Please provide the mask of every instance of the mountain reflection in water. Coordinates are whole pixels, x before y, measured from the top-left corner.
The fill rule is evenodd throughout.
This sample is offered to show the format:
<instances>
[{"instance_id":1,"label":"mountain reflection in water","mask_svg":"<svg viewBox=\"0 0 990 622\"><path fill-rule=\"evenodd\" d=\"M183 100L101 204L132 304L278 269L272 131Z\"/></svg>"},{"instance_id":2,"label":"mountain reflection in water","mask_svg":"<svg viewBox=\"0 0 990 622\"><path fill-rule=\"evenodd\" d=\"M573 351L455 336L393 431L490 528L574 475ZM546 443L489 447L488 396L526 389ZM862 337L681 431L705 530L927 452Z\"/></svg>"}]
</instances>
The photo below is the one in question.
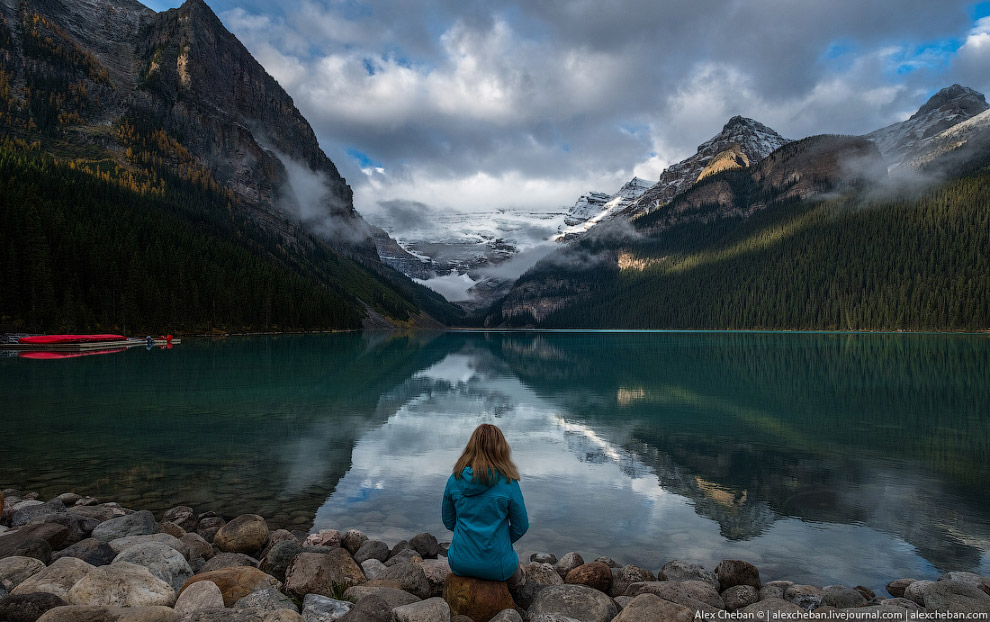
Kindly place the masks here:
<instances>
[{"instance_id":1,"label":"mountain reflection in water","mask_svg":"<svg viewBox=\"0 0 990 622\"><path fill-rule=\"evenodd\" d=\"M461 345L437 363L416 373L397 390L406 399L385 424L356 440L351 468L318 512L314 529L358 527L391 543L422 530L447 536L438 511L444 481L474 426L485 421L501 426L512 444L534 528L517 546L521 551L581 552L586 559L604 555L653 568L672 558L697 560L710 567L724 557L750 559L770 575L802 581L881 584L896 576L927 576L950 569L988 570L988 507L980 491L987 474L987 438L982 404L990 403L985 385L973 381L988 370L987 340L918 336L752 334L490 334L459 338Z\"/></svg>"},{"instance_id":2,"label":"mountain reflection in water","mask_svg":"<svg viewBox=\"0 0 990 622\"><path fill-rule=\"evenodd\" d=\"M580 552L587 560L601 554L656 570L671 558L695 560L711 568L720 558L743 558L758 565L766 578L882 587L887 580L907 576L927 578L949 569L990 574L990 503L983 491L989 474L990 341L985 336L732 333L455 333L437 334L353 334L188 341L171 352L131 352L46 365L30 360L0 359L0 393L6 397L0 444L16 450L16 459L0 463L0 484L53 495L69 490L111 498L158 512L180 503L225 514L262 513L277 527L358 529L391 543L425 531L447 540L438 512L444 481L474 426L487 421L504 428L518 464L533 527L517 545L519 551Z\"/></svg>"}]
</instances>

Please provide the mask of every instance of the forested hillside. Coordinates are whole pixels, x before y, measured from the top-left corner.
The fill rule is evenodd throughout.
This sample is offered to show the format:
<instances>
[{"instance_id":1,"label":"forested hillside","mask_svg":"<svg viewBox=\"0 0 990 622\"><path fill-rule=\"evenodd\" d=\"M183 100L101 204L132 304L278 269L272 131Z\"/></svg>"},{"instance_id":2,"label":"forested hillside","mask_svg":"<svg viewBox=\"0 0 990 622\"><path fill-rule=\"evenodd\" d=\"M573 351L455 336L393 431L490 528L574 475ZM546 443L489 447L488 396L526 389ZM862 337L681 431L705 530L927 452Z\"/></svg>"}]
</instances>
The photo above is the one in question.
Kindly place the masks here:
<instances>
[{"instance_id":1,"label":"forested hillside","mask_svg":"<svg viewBox=\"0 0 990 622\"><path fill-rule=\"evenodd\" d=\"M314 240L309 249L294 248L235 213L223 194L187 180L163 176L160 185L149 190L107 162L84 165L61 163L39 155L25 155L23 148L12 149L9 144L0 149L0 227L5 241L0 264L0 326L13 331L125 331L132 334L163 331L359 329L366 312L361 301L373 301L373 310L402 322L425 310L443 317L447 304L427 290L409 284L404 292L399 275L376 274Z\"/></svg>"},{"instance_id":2,"label":"forested hillside","mask_svg":"<svg viewBox=\"0 0 990 622\"><path fill-rule=\"evenodd\" d=\"M523 291L528 283L558 283L568 302L539 319L529 315L507 318L510 324L557 328L770 329L983 331L990 327L990 171L984 162L948 182L911 197L864 188L825 200L791 200L773 205L750 216L680 224L656 234L649 230L674 205L633 221L641 236L607 248L590 243L569 252L572 257L582 253L595 261L574 262L576 269L548 262L522 277L515 287ZM745 173L729 172L705 180L745 190ZM496 316L489 323L504 319Z\"/></svg>"}]
</instances>

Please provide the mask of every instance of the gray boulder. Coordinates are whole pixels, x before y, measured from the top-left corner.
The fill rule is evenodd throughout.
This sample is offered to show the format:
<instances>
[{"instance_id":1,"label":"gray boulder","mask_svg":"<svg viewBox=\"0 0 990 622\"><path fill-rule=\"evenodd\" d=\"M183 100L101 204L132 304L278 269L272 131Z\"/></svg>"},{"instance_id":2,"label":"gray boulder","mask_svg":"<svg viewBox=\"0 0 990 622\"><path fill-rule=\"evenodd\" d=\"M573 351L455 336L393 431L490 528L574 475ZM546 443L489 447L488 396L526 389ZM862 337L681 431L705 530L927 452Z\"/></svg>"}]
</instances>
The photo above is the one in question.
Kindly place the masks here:
<instances>
[{"instance_id":1,"label":"gray boulder","mask_svg":"<svg viewBox=\"0 0 990 622\"><path fill-rule=\"evenodd\" d=\"M677 603L695 610L711 612L726 608L718 592L707 581L693 580L676 582L668 581L644 582L634 583L626 590L625 595L634 597L644 593L652 593L666 600Z\"/></svg>"},{"instance_id":2,"label":"gray boulder","mask_svg":"<svg viewBox=\"0 0 990 622\"><path fill-rule=\"evenodd\" d=\"M428 599L397 607L392 610L399 622L449 622L450 618L450 607L441 597L434 597Z\"/></svg>"},{"instance_id":3,"label":"gray boulder","mask_svg":"<svg viewBox=\"0 0 990 622\"><path fill-rule=\"evenodd\" d=\"M533 553L530 558L530 562L543 563L548 564L552 566L556 564L558 560L556 556L550 553L545 553L540 552L536 553Z\"/></svg>"},{"instance_id":4,"label":"gray boulder","mask_svg":"<svg viewBox=\"0 0 990 622\"><path fill-rule=\"evenodd\" d=\"M366 540L354 554L354 559L359 565L370 559L374 559L384 563L389 558L389 546L384 542L376 540Z\"/></svg>"},{"instance_id":5,"label":"gray boulder","mask_svg":"<svg viewBox=\"0 0 990 622\"><path fill-rule=\"evenodd\" d=\"M736 585L750 585L758 589L761 587L761 583L759 571L753 564L742 560L723 560L715 567L715 574L720 586L718 589L727 589Z\"/></svg>"},{"instance_id":6,"label":"gray boulder","mask_svg":"<svg viewBox=\"0 0 990 622\"><path fill-rule=\"evenodd\" d=\"M130 563L145 567L156 577L168 584L177 592L181 589L186 580L194 574L190 566L181 553L169 546L155 542L147 542L130 547L119 554L111 564Z\"/></svg>"},{"instance_id":7,"label":"gray boulder","mask_svg":"<svg viewBox=\"0 0 990 622\"><path fill-rule=\"evenodd\" d=\"M824 594L822 588L810 585L795 584L788 587L784 593L784 600L794 604L806 611L810 611L821 606Z\"/></svg>"},{"instance_id":8,"label":"gray boulder","mask_svg":"<svg viewBox=\"0 0 990 622\"><path fill-rule=\"evenodd\" d=\"M549 586L538 592L528 610L529 618L545 614L556 614L570 617L581 622L610 622L618 613L618 607L611 597L595 589L583 585L568 584Z\"/></svg>"},{"instance_id":9,"label":"gray boulder","mask_svg":"<svg viewBox=\"0 0 990 622\"><path fill-rule=\"evenodd\" d=\"M45 519L53 514L66 512L66 507L62 501L57 498L45 503L30 501L22 502L16 505L11 518L11 527L19 527L32 522L44 522Z\"/></svg>"},{"instance_id":10,"label":"gray boulder","mask_svg":"<svg viewBox=\"0 0 990 622\"><path fill-rule=\"evenodd\" d=\"M759 599L759 593L754 587L747 585L739 585L727 589L721 593L721 597L724 603L726 610L732 612L745 607L758 601Z\"/></svg>"},{"instance_id":11,"label":"gray boulder","mask_svg":"<svg viewBox=\"0 0 990 622\"><path fill-rule=\"evenodd\" d=\"M198 521L197 516L193 509L187 506L177 506L165 512L162 517L162 522L170 522L175 524L183 529L187 532L195 531Z\"/></svg>"},{"instance_id":12,"label":"gray boulder","mask_svg":"<svg viewBox=\"0 0 990 622\"><path fill-rule=\"evenodd\" d=\"M420 598L410 593L394 587L360 585L349 588L343 594L344 598L353 602L359 602L365 599L373 596L382 600L392 608L420 601Z\"/></svg>"},{"instance_id":13,"label":"gray boulder","mask_svg":"<svg viewBox=\"0 0 990 622\"><path fill-rule=\"evenodd\" d=\"M362 570L368 579L372 580L380 578L387 568L384 563L376 559L369 559L361 563Z\"/></svg>"},{"instance_id":14,"label":"gray boulder","mask_svg":"<svg viewBox=\"0 0 990 622\"><path fill-rule=\"evenodd\" d=\"M338 620L353 608L354 603L314 594L309 594L304 597L302 616L306 622L334 622Z\"/></svg>"},{"instance_id":15,"label":"gray boulder","mask_svg":"<svg viewBox=\"0 0 990 622\"><path fill-rule=\"evenodd\" d=\"M609 592L609 596L616 597L624 595L627 588L633 583L651 581L655 581L656 577L649 570L633 565L627 565L611 569L612 577L612 583Z\"/></svg>"},{"instance_id":16,"label":"gray boulder","mask_svg":"<svg viewBox=\"0 0 990 622\"><path fill-rule=\"evenodd\" d=\"M208 561L200 568L200 572L206 572L230 567L243 566L248 566L256 568L260 566L259 560L241 553L222 552L217 554Z\"/></svg>"},{"instance_id":17,"label":"gray boulder","mask_svg":"<svg viewBox=\"0 0 990 622\"><path fill-rule=\"evenodd\" d=\"M931 612L961 614L990 613L990 596L977 586L967 582L955 580L940 580L928 586L924 593L924 607Z\"/></svg>"},{"instance_id":18,"label":"gray boulder","mask_svg":"<svg viewBox=\"0 0 990 622\"><path fill-rule=\"evenodd\" d=\"M294 537L290 540L282 540L270 548L261 565L261 569L282 581L285 580L286 572L295 557L303 552L303 547Z\"/></svg>"},{"instance_id":19,"label":"gray boulder","mask_svg":"<svg viewBox=\"0 0 990 622\"><path fill-rule=\"evenodd\" d=\"M353 556L357 551L368 539L364 533L356 529L352 529L344 533L341 539L340 546L344 548Z\"/></svg>"},{"instance_id":20,"label":"gray boulder","mask_svg":"<svg viewBox=\"0 0 990 622\"><path fill-rule=\"evenodd\" d=\"M562 579L572 570L585 563L580 554L576 552L568 552L553 566Z\"/></svg>"},{"instance_id":21,"label":"gray boulder","mask_svg":"<svg viewBox=\"0 0 990 622\"><path fill-rule=\"evenodd\" d=\"M202 610L224 608L224 600L220 589L213 581L198 581L188 587L179 595L174 607L175 611L180 615Z\"/></svg>"},{"instance_id":22,"label":"gray boulder","mask_svg":"<svg viewBox=\"0 0 990 622\"><path fill-rule=\"evenodd\" d=\"M339 619L342 622L398 622L398 619L393 612L391 607L383 600L375 596L370 596L355 604L351 610Z\"/></svg>"},{"instance_id":23,"label":"gray boulder","mask_svg":"<svg viewBox=\"0 0 990 622\"><path fill-rule=\"evenodd\" d=\"M0 587L3 587L7 592L11 591L15 588L22 582L32 576L45 569L45 564L39 560L31 557L16 556L0 559Z\"/></svg>"},{"instance_id":24,"label":"gray boulder","mask_svg":"<svg viewBox=\"0 0 990 622\"><path fill-rule=\"evenodd\" d=\"M92 537L103 542L108 542L130 536L139 536L155 534L157 529L154 516L150 511L144 510L135 513L108 520L97 526L92 533Z\"/></svg>"},{"instance_id":25,"label":"gray boulder","mask_svg":"<svg viewBox=\"0 0 990 622\"><path fill-rule=\"evenodd\" d=\"M693 622L695 612L689 608L663 599L653 594L642 594L632 599L612 622Z\"/></svg>"},{"instance_id":26,"label":"gray boulder","mask_svg":"<svg viewBox=\"0 0 990 622\"><path fill-rule=\"evenodd\" d=\"M89 537L90 533L101 523L98 520L82 516L69 512L60 512L46 516L43 522L62 525L68 529L68 533L65 541L65 545L71 545Z\"/></svg>"},{"instance_id":27,"label":"gray boulder","mask_svg":"<svg viewBox=\"0 0 990 622\"><path fill-rule=\"evenodd\" d=\"M700 564L692 562L680 560L672 560L664 565L658 573L658 577L660 581L678 581L698 580L710 583L717 592L723 590L714 572L707 570Z\"/></svg>"},{"instance_id":28,"label":"gray boulder","mask_svg":"<svg viewBox=\"0 0 990 622\"><path fill-rule=\"evenodd\" d=\"M432 535L428 533L422 533L413 537L409 542L410 547L416 551L424 559L436 559L439 553L439 544L436 538Z\"/></svg>"},{"instance_id":29,"label":"gray boulder","mask_svg":"<svg viewBox=\"0 0 990 622\"><path fill-rule=\"evenodd\" d=\"M67 602L71 602L69 595L71 588L91 571L95 568L80 559L68 557L55 561L51 565L26 579L11 591L11 595L27 594L41 592L55 594Z\"/></svg>"},{"instance_id":30,"label":"gray boulder","mask_svg":"<svg viewBox=\"0 0 990 622\"><path fill-rule=\"evenodd\" d=\"M94 566L100 566L110 564L117 554L109 544L92 538L87 538L62 550L52 554L52 561L65 557L73 557L78 558Z\"/></svg>"},{"instance_id":31,"label":"gray boulder","mask_svg":"<svg viewBox=\"0 0 990 622\"><path fill-rule=\"evenodd\" d=\"M255 591L241 598L233 604L233 608L248 609L259 611L270 611L289 610L295 612L299 611L298 607L290 598L273 588L266 588L266 589Z\"/></svg>"},{"instance_id":32,"label":"gray boulder","mask_svg":"<svg viewBox=\"0 0 990 622\"><path fill-rule=\"evenodd\" d=\"M176 601L176 593L170 584L154 576L147 567L125 562L116 562L110 565L95 568L74 584L69 592L68 601L72 604L85 605L131 607L144 606L159 606L172 607Z\"/></svg>"},{"instance_id":33,"label":"gray boulder","mask_svg":"<svg viewBox=\"0 0 990 622\"><path fill-rule=\"evenodd\" d=\"M522 616L514 609L504 609L488 621L491 622L523 622Z\"/></svg>"},{"instance_id":34,"label":"gray boulder","mask_svg":"<svg viewBox=\"0 0 990 622\"><path fill-rule=\"evenodd\" d=\"M822 591L822 604L826 606L830 606L838 608L857 608L867 606L867 600L861 592L842 586L826 586Z\"/></svg>"},{"instance_id":35,"label":"gray boulder","mask_svg":"<svg viewBox=\"0 0 990 622\"><path fill-rule=\"evenodd\" d=\"M933 581L923 580L919 580L910 584L905 588L903 597L914 602L923 607L925 606L925 593L928 587L934 583Z\"/></svg>"},{"instance_id":36,"label":"gray boulder","mask_svg":"<svg viewBox=\"0 0 990 622\"><path fill-rule=\"evenodd\" d=\"M380 578L384 580L394 581L400 585L403 590L415 595L421 599L430 598L432 591L431 586L423 570L418 564L411 562L402 562L387 568Z\"/></svg>"}]
</instances>

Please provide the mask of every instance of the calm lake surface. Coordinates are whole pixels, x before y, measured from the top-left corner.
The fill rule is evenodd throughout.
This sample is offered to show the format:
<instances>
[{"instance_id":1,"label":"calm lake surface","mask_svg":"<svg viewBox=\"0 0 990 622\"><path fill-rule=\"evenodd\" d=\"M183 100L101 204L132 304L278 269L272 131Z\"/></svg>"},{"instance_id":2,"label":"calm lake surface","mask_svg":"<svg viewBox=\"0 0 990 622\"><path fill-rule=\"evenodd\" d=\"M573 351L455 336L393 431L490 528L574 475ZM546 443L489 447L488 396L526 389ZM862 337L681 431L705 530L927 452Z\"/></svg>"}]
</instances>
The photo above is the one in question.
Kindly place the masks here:
<instances>
[{"instance_id":1,"label":"calm lake surface","mask_svg":"<svg viewBox=\"0 0 990 622\"><path fill-rule=\"evenodd\" d=\"M512 445L533 527L516 546L520 553L579 551L587 560L603 554L656 571L670 559L696 560L711 569L720 558L742 558L759 565L764 578L879 587L897 577L931 578L948 569L990 573L990 336L755 333L457 333L439 334L352 334L189 340L170 351L136 349L116 354L58 361L0 358L0 485L52 495L71 490L159 512L180 503L225 514L261 513L274 525L305 530L358 528L391 544L426 530L447 541L438 510L445 479L471 431L482 421L500 425Z\"/></svg>"}]
</instances>

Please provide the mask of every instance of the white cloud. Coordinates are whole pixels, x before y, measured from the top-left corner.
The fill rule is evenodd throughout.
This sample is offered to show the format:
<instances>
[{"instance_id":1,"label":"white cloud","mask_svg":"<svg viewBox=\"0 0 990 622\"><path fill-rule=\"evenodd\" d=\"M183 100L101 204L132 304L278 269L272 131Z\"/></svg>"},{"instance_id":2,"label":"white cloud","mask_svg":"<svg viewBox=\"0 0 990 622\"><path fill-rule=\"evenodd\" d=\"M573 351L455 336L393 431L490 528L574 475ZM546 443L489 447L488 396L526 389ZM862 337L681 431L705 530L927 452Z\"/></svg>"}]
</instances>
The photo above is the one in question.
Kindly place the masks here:
<instances>
[{"instance_id":1,"label":"white cloud","mask_svg":"<svg viewBox=\"0 0 990 622\"><path fill-rule=\"evenodd\" d=\"M841 0L827 7L819 3L672 1L624 0L614 3L437 2L425 5L404 0L382 0L371 5L307 0L281 9L282 18L236 8L223 14L224 20L292 96L314 127L321 143L355 190L357 209L368 213L381 201L404 200L455 210L515 207L557 209L591 189L613 192L633 175L655 180L666 165L689 155L735 114L753 117L792 139L816 133L865 133L906 117L924 101L925 94L959 79L981 89L990 61L990 19L967 24L964 1L883 0L875 3ZM913 50L929 41L960 36L967 38L948 71L923 54L912 56ZM841 63L829 63L824 56L834 41L850 41ZM354 148L381 165L355 161L347 153ZM910 75L896 76L897 67L913 63Z\"/></svg>"}]
</instances>

